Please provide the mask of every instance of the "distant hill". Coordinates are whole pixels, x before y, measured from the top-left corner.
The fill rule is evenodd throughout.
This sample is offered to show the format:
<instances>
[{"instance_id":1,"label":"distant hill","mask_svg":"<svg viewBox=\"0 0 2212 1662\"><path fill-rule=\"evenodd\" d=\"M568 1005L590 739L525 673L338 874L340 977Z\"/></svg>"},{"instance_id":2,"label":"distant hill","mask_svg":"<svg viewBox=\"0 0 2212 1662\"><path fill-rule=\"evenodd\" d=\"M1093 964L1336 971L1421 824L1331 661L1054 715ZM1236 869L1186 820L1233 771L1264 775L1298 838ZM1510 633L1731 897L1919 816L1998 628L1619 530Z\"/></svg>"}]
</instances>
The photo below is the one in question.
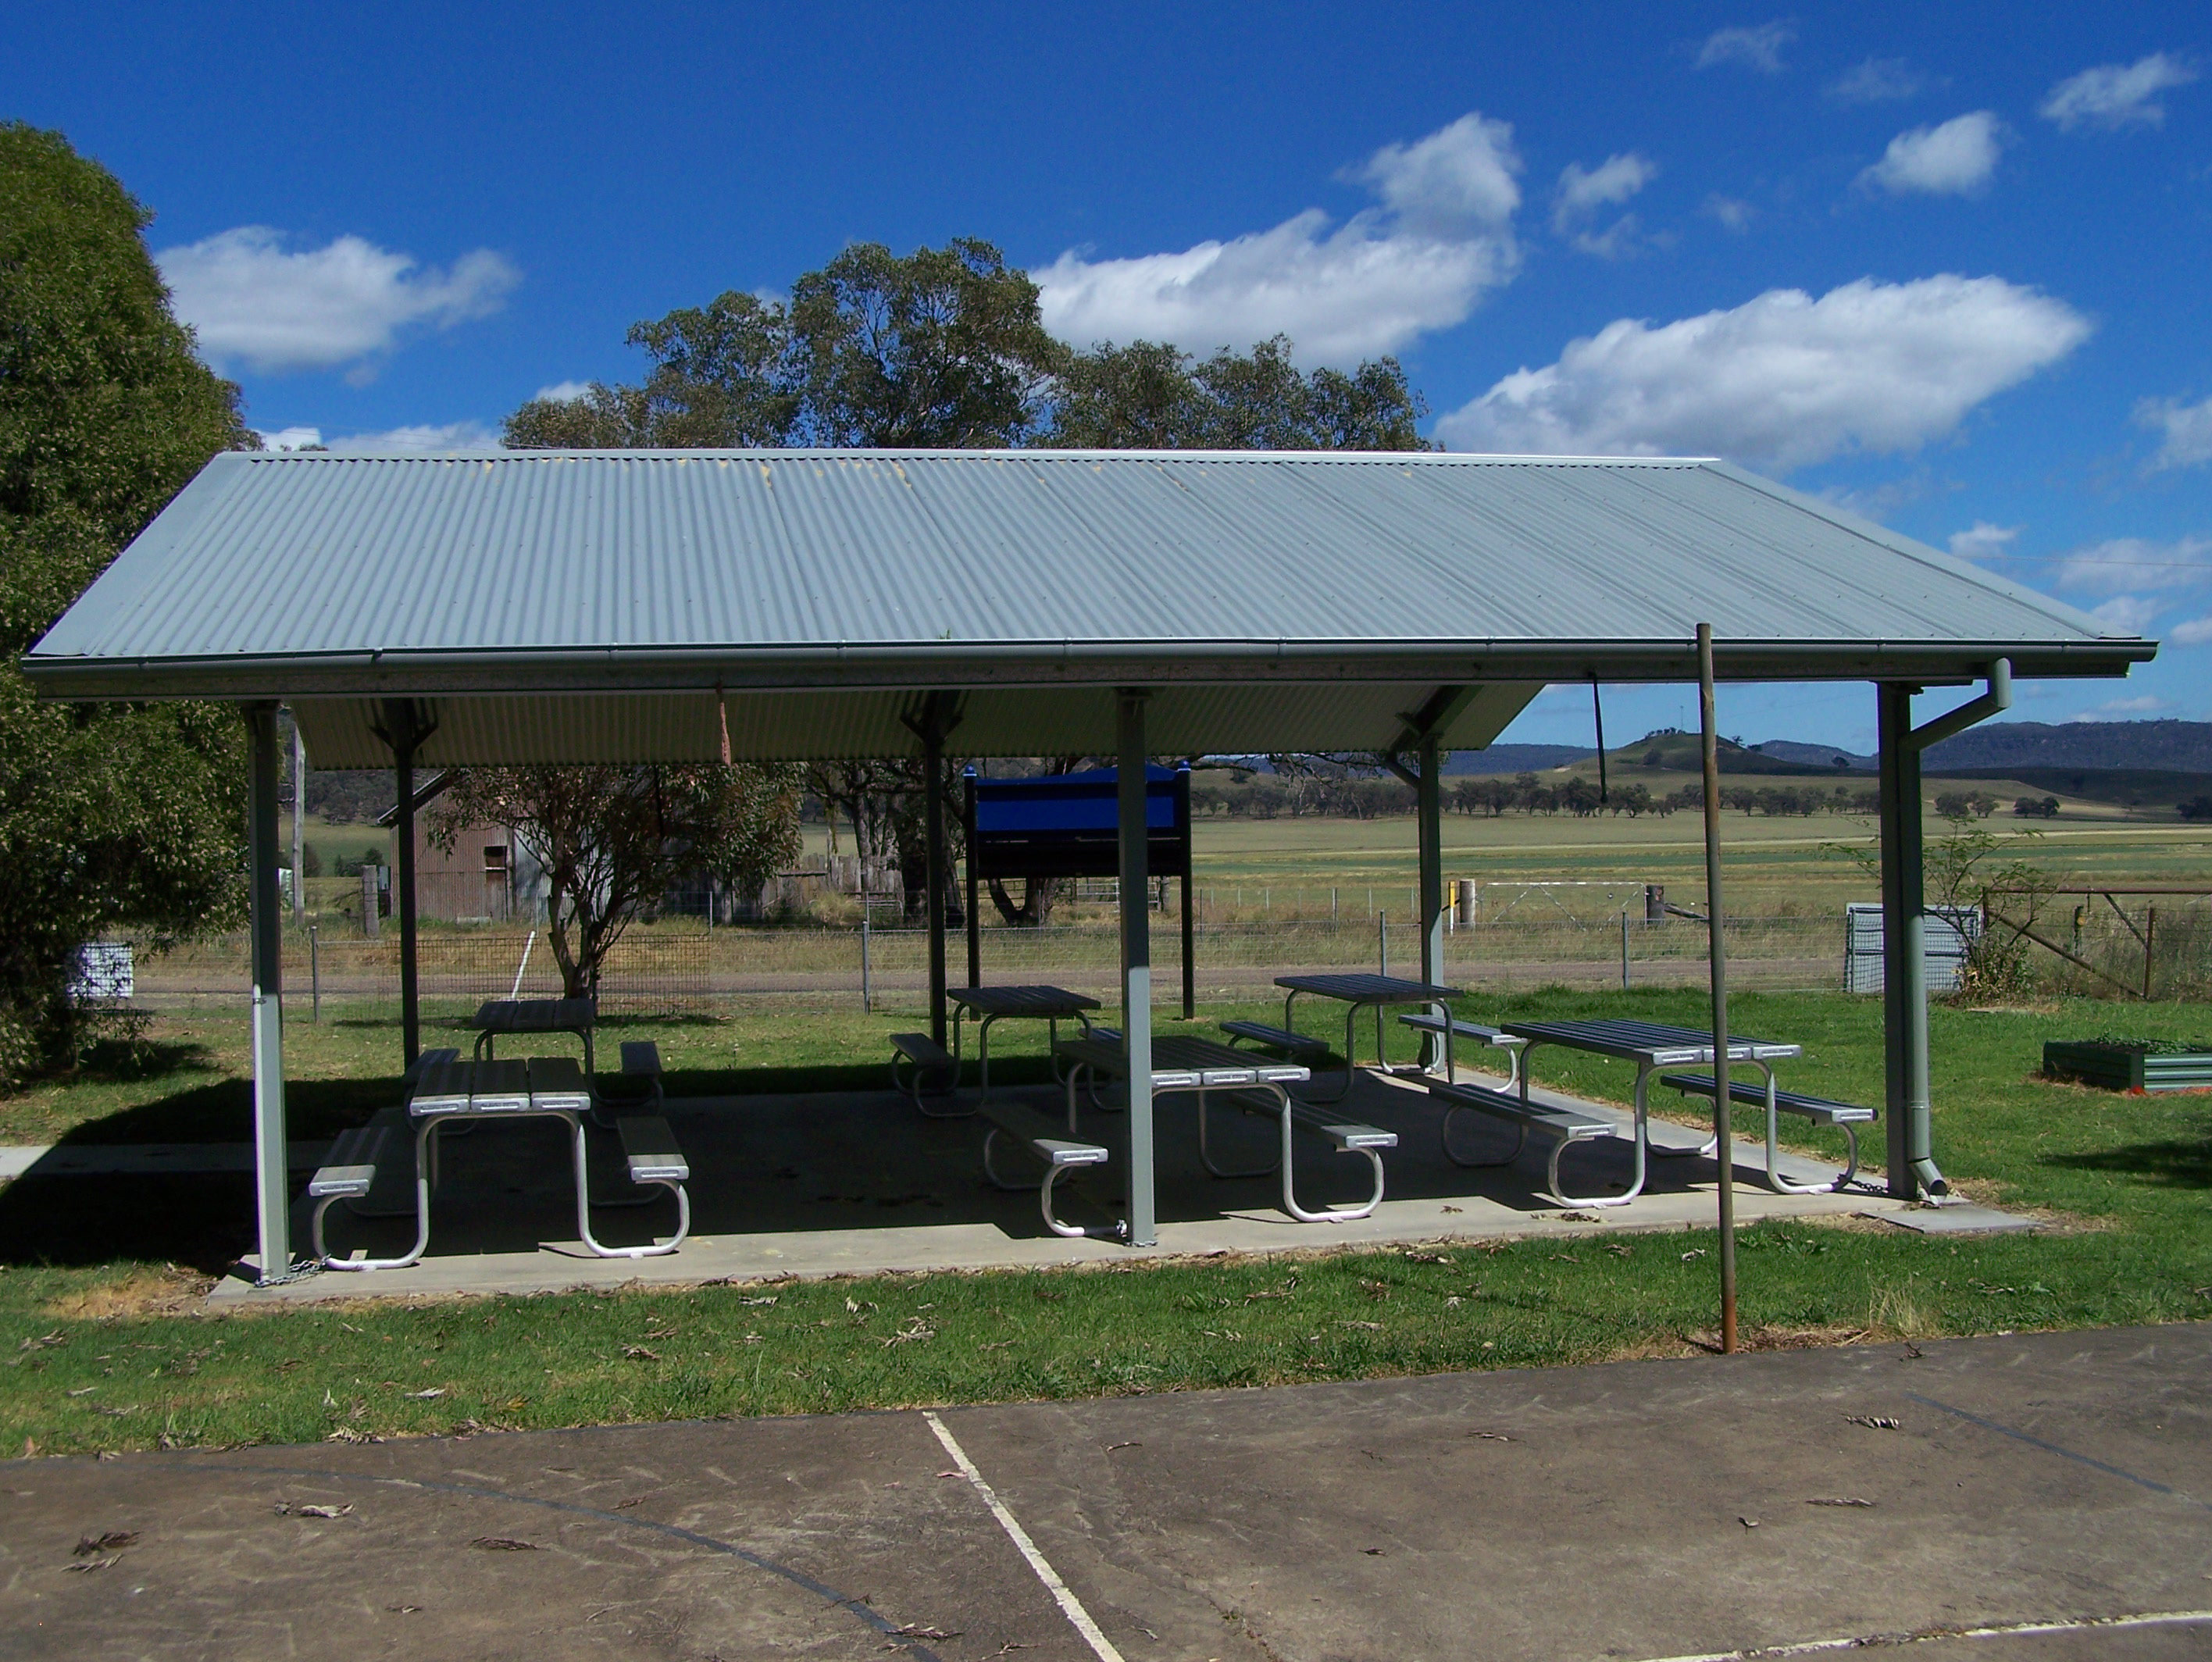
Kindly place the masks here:
<instances>
[{"instance_id":1,"label":"distant hill","mask_svg":"<svg viewBox=\"0 0 2212 1662\"><path fill-rule=\"evenodd\" d=\"M1448 774L1499 774L1546 770L1594 758L1596 753L1593 748L1559 744L1528 743L1500 743L1480 751L1456 751L1450 753L1443 770Z\"/></svg>"},{"instance_id":2,"label":"distant hill","mask_svg":"<svg viewBox=\"0 0 2212 1662\"><path fill-rule=\"evenodd\" d=\"M2026 779L2026 769L2130 769L2164 773L2212 773L2212 723L2167 719L2155 721L2046 723L2000 721L1980 725L1931 748L1923 759L1925 774L1993 776L1990 770L2002 770L2005 776ZM1877 758L1835 747L1771 739L1757 747L1760 754L1784 761L1832 768L1835 756L1845 756L1851 769L1875 771Z\"/></svg>"},{"instance_id":3,"label":"distant hill","mask_svg":"<svg viewBox=\"0 0 2212 1662\"><path fill-rule=\"evenodd\" d=\"M1877 758L1834 746L1814 744L1788 740L1769 740L1755 747L1759 753L1781 761L1837 771L1834 759L1844 756L1849 768L1875 770Z\"/></svg>"},{"instance_id":4,"label":"distant hill","mask_svg":"<svg viewBox=\"0 0 2212 1662\"><path fill-rule=\"evenodd\" d=\"M2204 773L2212 772L2212 723L2170 720L2052 724L2008 721L1983 724L1930 749L1923 765L1930 773L1964 769L2022 768L2124 768Z\"/></svg>"}]
</instances>

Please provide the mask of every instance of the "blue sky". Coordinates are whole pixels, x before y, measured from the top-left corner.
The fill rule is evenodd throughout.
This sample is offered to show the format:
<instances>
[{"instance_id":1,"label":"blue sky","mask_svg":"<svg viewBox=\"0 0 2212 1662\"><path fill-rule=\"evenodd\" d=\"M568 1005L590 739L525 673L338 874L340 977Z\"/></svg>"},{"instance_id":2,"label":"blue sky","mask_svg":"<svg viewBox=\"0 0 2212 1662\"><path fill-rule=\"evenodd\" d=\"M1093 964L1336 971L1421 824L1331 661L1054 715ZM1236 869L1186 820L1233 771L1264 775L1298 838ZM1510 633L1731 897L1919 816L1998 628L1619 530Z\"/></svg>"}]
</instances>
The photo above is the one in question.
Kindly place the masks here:
<instances>
[{"instance_id":1,"label":"blue sky","mask_svg":"<svg viewBox=\"0 0 2212 1662\"><path fill-rule=\"evenodd\" d=\"M542 4L218 14L211 9L14 8L0 70L0 113L63 130L159 213L149 238L211 360L243 383L254 425L343 442L485 443L507 410L546 387L635 374L626 326L731 288L778 289L856 239L906 249L963 234L988 238L1045 282L1048 321L1076 341L1165 335L1199 350L1285 330L1310 363L1396 351L1435 409L1431 430L1456 449L1721 452L2167 642L2126 684L2022 683L2021 719L2212 714L2212 31L2202 6L1620 6L592 8ZM1872 692L1856 688L1724 692L1724 731L1870 747ZM1692 722L1694 701L1671 689L1622 690L1607 700L1614 732ZM1584 740L1588 698L1571 688L1537 701L1510 737Z\"/></svg>"}]
</instances>

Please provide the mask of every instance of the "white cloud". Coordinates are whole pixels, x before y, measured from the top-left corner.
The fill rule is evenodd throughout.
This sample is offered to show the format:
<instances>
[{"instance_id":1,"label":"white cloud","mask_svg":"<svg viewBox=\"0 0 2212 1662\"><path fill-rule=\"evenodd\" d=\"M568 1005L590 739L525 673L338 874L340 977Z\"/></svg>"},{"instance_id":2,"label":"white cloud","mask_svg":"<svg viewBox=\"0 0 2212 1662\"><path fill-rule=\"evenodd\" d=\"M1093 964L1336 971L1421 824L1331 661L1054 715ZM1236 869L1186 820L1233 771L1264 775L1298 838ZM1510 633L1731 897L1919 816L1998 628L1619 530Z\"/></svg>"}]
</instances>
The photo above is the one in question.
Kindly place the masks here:
<instances>
[{"instance_id":1,"label":"white cloud","mask_svg":"<svg viewBox=\"0 0 2212 1662\"><path fill-rule=\"evenodd\" d=\"M2116 718L2151 715L2176 707L2171 701L2152 695L2112 700L2069 719L2073 723L2086 723Z\"/></svg>"},{"instance_id":2,"label":"white cloud","mask_svg":"<svg viewBox=\"0 0 2212 1662\"><path fill-rule=\"evenodd\" d=\"M1893 137L1881 160L1863 172L1857 182L1863 187L1878 187L1893 194L1917 193L1968 195L1982 191L1994 173L2003 143L2003 127L1993 111L1979 111L1963 115L1939 125L1917 127Z\"/></svg>"},{"instance_id":3,"label":"white cloud","mask_svg":"<svg viewBox=\"0 0 2212 1662\"><path fill-rule=\"evenodd\" d=\"M1568 346L1553 365L1517 371L1439 423L1440 434L1453 449L1550 453L1658 454L1715 452L1785 471L1850 451L1903 452L1950 434L1975 406L2064 356L2090 334L2089 322L2062 301L1998 278L1944 275L1894 285L1863 278L1815 300L1799 289L1773 289L1740 306L1658 326L1626 318Z\"/></svg>"},{"instance_id":4,"label":"white cloud","mask_svg":"<svg viewBox=\"0 0 2212 1662\"><path fill-rule=\"evenodd\" d=\"M2212 643L2212 616L2206 616L2185 621L2176 625L2166 633L2166 639L2170 643L2179 646L2195 646Z\"/></svg>"},{"instance_id":5,"label":"white cloud","mask_svg":"<svg viewBox=\"0 0 2212 1662\"><path fill-rule=\"evenodd\" d=\"M582 397L590 391L590 383L568 379L538 389L533 397L535 401L555 402L571 402Z\"/></svg>"},{"instance_id":6,"label":"white cloud","mask_svg":"<svg viewBox=\"0 0 2212 1662\"><path fill-rule=\"evenodd\" d=\"M1984 560L2000 557L2007 552L2023 530L2022 526L2001 527L1989 521L1977 520L1970 529L1953 534L1948 540L1948 550L1955 556L1970 560Z\"/></svg>"},{"instance_id":7,"label":"white cloud","mask_svg":"<svg viewBox=\"0 0 2212 1662\"><path fill-rule=\"evenodd\" d=\"M2166 112L2157 96L2160 92L2191 83L2200 77L2195 66L2161 52L2130 64L2094 66L2055 85L2038 112L2069 132L2083 126L2115 130L2136 125L2162 125Z\"/></svg>"},{"instance_id":8,"label":"white cloud","mask_svg":"<svg viewBox=\"0 0 2212 1662\"><path fill-rule=\"evenodd\" d=\"M1721 64L1738 64L1767 75L1780 74L1784 68L1781 52L1796 37L1795 27L1780 19L1759 26L1725 27L1716 31L1703 42L1694 66L1700 70Z\"/></svg>"},{"instance_id":9,"label":"white cloud","mask_svg":"<svg viewBox=\"0 0 2212 1662\"><path fill-rule=\"evenodd\" d=\"M1302 361L1341 364L1398 349L1420 334L1460 323L1488 289L1510 282L1520 263L1511 221L1522 199L1516 176L1522 169L1510 124L1472 113L1412 144L1384 146L1351 175L1372 187L1381 202L1332 230L1328 215L1311 209L1272 228L1176 252L1094 261L1073 250L1030 275L1041 285L1042 318L1053 334L1081 347L1106 340L1151 339L1202 352L1224 345L1246 346L1279 333L1291 337Z\"/></svg>"},{"instance_id":10,"label":"white cloud","mask_svg":"<svg viewBox=\"0 0 2212 1662\"><path fill-rule=\"evenodd\" d=\"M502 448L495 432L482 422L464 420L449 423L406 425L380 432L357 434L328 441L328 448L334 452L400 451L406 452L495 451Z\"/></svg>"},{"instance_id":11,"label":"white cloud","mask_svg":"<svg viewBox=\"0 0 2212 1662\"><path fill-rule=\"evenodd\" d=\"M2114 597L2091 609L2088 613L2110 634L2122 635L2140 635L2161 608L2157 604L2137 595L2124 594Z\"/></svg>"},{"instance_id":12,"label":"white cloud","mask_svg":"<svg viewBox=\"0 0 2212 1662\"><path fill-rule=\"evenodd\" d=\"M1850 70L1827 89L1830 97L1839 102L1856 105L1908 100L1917 95L1927 84L1925 77L1905 59L1869 58Z\"/></svg>"},{"instance_id":13,"label":"white cloud","mask_svg":"<svg viewBox=\"0 0 2212 1662\"><path fill-rule=\"evenodd\" d=\"M279 232L250 225L164 251L156 258L173 294L177 316L192 326L210 361L266 373L358 367L393 349L403 332L416 325L444 329L495 312L521 278L518 269L502 255L483 248L465 254L448 269L420 266L411 255L382 249L357 236L341 236L322 248L288 252Z\"/></svg>"},{"instance_id":14,"label":"white cloud","mask_svg":"<svg viewBox=\"0 0 2212 1662\"><path fill-rule=\"evenodd\" d=\"M272 452L301 451L322 446L322 431L318 428L307 426L295 426L277 430L257 430L264 450Z\"/></svg>"},{"instance_id":15,"label":"white cloud","mask_svg":"<svg viewBox=\"0 0 2212 1662\"><path fill-rule=\"evenodd\" d=\"M1516 177L1522 166L1513 146L1511 124L1472 112L1411 145L1384 145L1353 176L1370 185L1406 227L1444 235L1484 234L1509 225L1522 200Z\"/></svg>"},{"instance_id":16,"label":"white cloud","mask_svg":"<svg viewBox=\"0 0 2212 1662\"><path fill-rule=\"evenodd\" d=\"M2212 537L2186 537L2167 543L2138 537L2112 538L2069 554L2061 565L2057 578L2060 586L2118 595L2121 591L2191 587L2212 580Z\"/></svg>"},{"instance_id":17,"label":"white cloud","mask_svg":"<svg viewBox=\"0 0 2212 1662\"><path fill-rule=\"evenodd\" d=\"M1601 234L1589 227L1591 220L1601 209L1625 203L1642 190L1658 173L1657 164L1636 152L1613 155L1595 168L1585 171L1579 163L1570 163L1559 174L1551 224L1557 234L1569 238L1578 250L1607 258L1615 258L1635 251L1638 226L1635 215L1622 215Z\"/></svg>"},{"instance_id":18,"label":"white cloud","mask_svg":"<svg viewBox=\"0 0 2212 1662\"><path fill-rule=\"evenodd\" d=\"M1554 228L1564 232L1567 225L1605 206L1621 204L1640 191L1659 172L1656 164L1636 152L1612 155L1594 169L1584 170L1579 163L1569 163L1559 176L1553 218Z\"/></svg>"},{"instance_id":19,"label":"white cloud","mask_svg":"<svg viewBox=\"0 0 2212 1662\"><path fill-rule=\"evenodd\" d=\"M2148 465L2152 470L2198 465L2212 461L2212 397L2193 405L2184 405L2177 400L2142 400L2136 408L2135 419L2140 426L2163 430L2163 437L2160 449Z\"/></svg>"},{"instance_id":20,"label":"white cloud","mask_svg":"<svg viewBox=\"0 0 2212 1662\"><path fill-rule=\"evenodd\" d=\"M1708 195L1700 210L1717 221L1725 228L1733 233L1741 233L1747 229L1757 212L1749 203L1716 192Z\"/></svg>"}]
</instances>

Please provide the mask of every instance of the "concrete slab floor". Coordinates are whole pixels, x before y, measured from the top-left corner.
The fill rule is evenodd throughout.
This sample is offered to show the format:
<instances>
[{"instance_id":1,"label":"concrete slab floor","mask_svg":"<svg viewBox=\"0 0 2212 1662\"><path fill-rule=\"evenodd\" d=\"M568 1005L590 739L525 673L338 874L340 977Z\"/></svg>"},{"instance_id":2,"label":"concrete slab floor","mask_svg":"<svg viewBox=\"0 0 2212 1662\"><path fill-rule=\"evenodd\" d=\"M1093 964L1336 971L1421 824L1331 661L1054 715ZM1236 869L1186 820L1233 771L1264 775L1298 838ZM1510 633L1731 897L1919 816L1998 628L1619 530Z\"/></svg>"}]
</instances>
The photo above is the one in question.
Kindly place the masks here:
<instances>
[{"instance_id":1,"label":"concrete slab floor","mask_svg":"<svg viewBox=\"0 0 2212 1662\"><path fill-rule=\"evenodd\" d=\"M1080 1261L1622 1228L1677 1229L1711 1224L1717 1168L1694 1129L1654 1120L1650 1178L1644 1193L1627 1206L1569 1210L1540 1193L1545 1156L1535 1138L1512 1163L1463 1168L1443 1156L1436 1101L1408 1082L1363 1074L1344 1111L1399 1133L1400 1146L1384 1154L1388 1198L1367 1220L1302 1225L1282 1210L1279 1178L1210 1179L1196 1160L1194 1098L1170 1095L1158 1107L1160 1234L1154 1249L1054 1236L1044 1229L1033 1192L1001 1192L983 1181L980 1154L986 1121L925 1118L895 1091L671 1101L665 1112L692 1164L693 1234L675 1255L645 1259L599 1259L577 1243L563 1133L550 1121L480 1125L445 1143L429 1256L405 1271L323 1273L267 1289L237 1277L217 1284L216 1301L309 1301L345 1297L553 1291L589 1286L1057 1265ZM1781 1195L1765 1186L1764 1146L1737 1141L1739 1220L1905 1210L1867 1186L1838 1194ZM411 1161L386 1159L374 1205L407 1216L364 1222L334 1209L329 1235L337 1251L388 1256L412 1240ZM1296 1173L1304 1204L1364 1198L1368 1165L1301 1133ZM1563 1174L1571 1192L1620 1192L1628 1182L1630 1144L1603 1139L1568 1151ZM1227 1164L1265 1163L1276 1135L1274 1120L1215 1107L1217 1158ZM1119 1216L1119 1180L1111 1169L1062 1184L1061 1216L1097 1223ZM660 1198L639 1209L598 1212L593 1230L610 1246L645 1240L672 1222L673 1204ZM1502 1124L1468 1117L1454 1132L1459 1152L1502 1162L1513 1154L1513 1132ZM592 1191L603 1197L629 1193L611 1137L599 1137ZM1778 1169L1798 1184L1833 1180L1838 1168L1785 1151ZM1538 1097L1630 1122L1626 1112L1539 1089ZM1111 1142L1121 1128L1118 1115L1088 1113L1085 1125ZM1006 1093L1055 1109L1057 1092L1036 1087ZM305 1204L298 1210L298 1246L307 1248Z\"/></svg>"},{"instance_id":2,"label":"concrete slab floor","mask_svg":"<svg viewBox=\"0 0 2212 1662\"><path fill-rule=\"evenodd\" d=\"M9 1656L189 1658L318 1653L418 1658L922 1658L1058 1662L1372 1659L1641 1659L1733 1656L1740 1648L1930 1635L1913 1653L1968 1662L2203 1656L2212 1637L2212 1325L2174 1326L958 1410L486 1435L473 1438L10 1462L0 1469L0 1626Z\"/></svg>"}]
</instances>

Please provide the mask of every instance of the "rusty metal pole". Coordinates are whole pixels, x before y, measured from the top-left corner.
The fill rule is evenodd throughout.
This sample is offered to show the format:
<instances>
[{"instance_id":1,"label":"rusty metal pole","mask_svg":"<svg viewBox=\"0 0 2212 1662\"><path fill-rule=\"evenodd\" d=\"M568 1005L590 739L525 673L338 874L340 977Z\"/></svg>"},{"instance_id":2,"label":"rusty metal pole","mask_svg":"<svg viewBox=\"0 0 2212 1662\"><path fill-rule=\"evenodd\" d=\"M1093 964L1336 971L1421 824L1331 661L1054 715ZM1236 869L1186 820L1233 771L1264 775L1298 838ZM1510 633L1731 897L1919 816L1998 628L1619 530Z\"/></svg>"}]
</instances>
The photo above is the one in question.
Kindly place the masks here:
<instances>
[{"instance_id":1,"label":"rusty metal pole","mask_svg":"<svg viewBox=\"0 0 2212 1662\"><path fill-rule=\"evenodd\" d=\"M1714 658L1711 625L1701 622L1697 628L1700 698L1705 837L1708 887L1707 905L1715 1086L1715 1123L1717 1141L1722 1353L1733 1354L1737 1350L1737 1307L1734 1230L1733 1157L1725 945L1723 925L1719 828L1719 773L1717 761Z\"/></svg>"}]
</instances>

